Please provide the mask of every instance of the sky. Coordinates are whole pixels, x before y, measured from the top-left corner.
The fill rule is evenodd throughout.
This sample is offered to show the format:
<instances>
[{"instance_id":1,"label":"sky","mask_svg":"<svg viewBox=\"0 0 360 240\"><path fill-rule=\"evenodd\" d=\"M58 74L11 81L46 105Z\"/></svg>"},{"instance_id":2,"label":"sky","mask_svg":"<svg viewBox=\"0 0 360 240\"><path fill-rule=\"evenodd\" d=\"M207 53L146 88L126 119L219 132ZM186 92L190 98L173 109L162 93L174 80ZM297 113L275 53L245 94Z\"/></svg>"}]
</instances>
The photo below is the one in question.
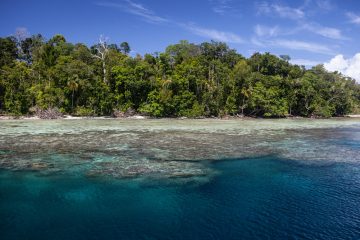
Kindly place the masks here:
<instances>
[{"instance_id":1,"label":"sky","mask_svg":"<svg viewBox=\"0 0 360 240\"><path fill-rule=\"evenodd\" d=\"M90 46L96 43L101 35L107 37L109 42L119 44L124 41L129 42L133 55L137 54L152 53L164 51L169 44L174 44L182 40L187 40L194 43L199 43L212 40L225 42L244 56L249 57L256 52L269 52L276 55L289 54L292 63L309 67L322 63L329 71L339 71L360 81L360 0L269 0L265 1L235 0L89 0L0 0L0 36L8 36L14 34L19 29L30 34L40 33L48 39L55 34L63 34L68 41L75 43L80 42L85 43Z\"/></svg>"}]
</instances>

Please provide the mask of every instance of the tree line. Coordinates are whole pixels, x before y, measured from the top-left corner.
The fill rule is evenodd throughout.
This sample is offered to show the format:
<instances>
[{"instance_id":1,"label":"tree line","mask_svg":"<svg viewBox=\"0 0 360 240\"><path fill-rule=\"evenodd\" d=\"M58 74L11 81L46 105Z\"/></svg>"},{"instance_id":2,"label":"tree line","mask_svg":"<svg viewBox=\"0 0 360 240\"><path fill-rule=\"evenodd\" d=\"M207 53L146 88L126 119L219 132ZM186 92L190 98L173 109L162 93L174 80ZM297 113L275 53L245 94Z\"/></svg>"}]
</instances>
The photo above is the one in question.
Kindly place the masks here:
<instances>
[{"instance_id":1,"label":"tree line","mask_svg":"<svg viewBox=\"0 0 360 240\"><path fill-rule=\"evenodd\" d=\"M344 76L337 72L327 72L321 64L308 70L303 66L290 64L288 55L275 56L269 53L255 53L250 58L246 58L223 43L214 41L195 44L184 41L168 46L164 52L133 57L129 55L130 49L129 43L111 44L103 38L91 47L81 43L74 44L69 42L61 35L56 35L48 40L38 34L28 37L5 37L0 39L0 113L5 114L20 115L31 114L35 109L57 109L62 113L83 116L111 115L115 112L133 111L155 117L190 117L238 115L266 117L303 116L309 117L313 116L322 117L340 116L359 111L360 93L360 85L353 79Z\"/></svg>"}]
</instances>

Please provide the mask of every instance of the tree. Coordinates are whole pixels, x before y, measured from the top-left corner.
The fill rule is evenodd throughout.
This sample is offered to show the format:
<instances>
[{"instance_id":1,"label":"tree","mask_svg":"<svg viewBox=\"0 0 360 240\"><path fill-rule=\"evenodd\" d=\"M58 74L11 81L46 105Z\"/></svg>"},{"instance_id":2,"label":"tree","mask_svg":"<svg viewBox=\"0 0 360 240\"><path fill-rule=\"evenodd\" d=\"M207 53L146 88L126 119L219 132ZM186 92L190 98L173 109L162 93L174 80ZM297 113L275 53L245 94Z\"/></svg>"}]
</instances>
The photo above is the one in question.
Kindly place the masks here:
<instances>
[{"instance_id":1,"label":"tree","mask_svg":"<svg viewBox=\"0 0 360 240\"><path fill-rule=\"evenodd\" d=\"M320 65L308 70L301 66L291 65L289 56L285 55L276 56L269 53L256 53L247 59L223 43L213 41L208 43L194 44L184 40L167 47L165 51L152 54L138 55L134 57L128 55L130 50L129 44L125 42L119 46L107 41L104 37L100 37L99 43L89 48L83 43L74 44L67 42L64 36L58 34L46 41L38 34L30 37L25 34L18 34L17 38L13 37L0 38L0 112L10 114L27 114L33 106L41 109L58 108L61 112L82 115L110 115L114 110L142 112L154 117L177 116L191 117L233 115L237 114L267 117L283 117L288 114L312 117L325 117L346 115L352 112L360 112L360 85L353 79L344 76L336 72L328 72Z\"/></svg>"},{"instance_id":2,"label":"tree","mask_svg":"<svg viewBox=\"0 0 360 240\"><path fill-rule=\"evenodd\" d=\"M241 110L241 115L244 115L244 111L247 106L248 106L248 102L247 102L251 94L252 87L252 83L250 77L251 69L246 60L240 60L235 66L233 70L232 71L231 75L234 82L234 87L233 91L237 91L236 95L238 100L235 102L238 102L240 110Z\"/></svg>"},{"instance_id":3,"label":"tree","mask_svg":"<svg viewBox=\"0 0 360 240\"><path fill-rule=\"evenodd\" d=\"M102 62L103 76L103 81L106 85L108 83L107 81L106 74L107 70L106 69L106 57L108 53L109 49L108 50L107 40L105 37L101 36L100 35L99 42L95 47L95 53L93 56L97 58Z\"/></svg>"},{"instance_id":4,"label":"tree","mask_svg":"<svg viewBox=\"0 0 360 240\"><path fill-rule=\"evenodd\" d=\"M0 38L0 68L3 66L8 65L12 65L14 60L16 59L18 55L17 52L16 39L13 37L8 37L4 38Z\"/></svg>"},{"instance_id":5,"label":"tree","mask_svg":"<svg viewBox=\"0 0 360 240\"><path fill-rule=\"evenodd\" d=\"M5 111L16 115L25 114L28 112L31 103L29 94L28 89L30 88L31 78L30 70L26 64L22 62L15 62L13 66L4 66L2 69L1 80L4 90L4 94L3 99L4 103L2 107L3 107Z\"/></svg>"},{"instance_id":6,"label":"tree","mask_svg":"<svg viewBox=\"0 0 360 240\"><path fill-rule=\"evenodd\" d=\"M131 50L130 47L130 45L126 42L122 42L120 45L120 51L124 53L125 54L129 54Z\"/></svg>"},{"instance_id":7,"label":"tree","mask_svg":"<svg viewBox=\"0 0 360 240\"><path fill-rule=\"evenodd\" d=\"M74 107L74 94L76 90L77 92L79 85L78 83L79 79L78 75L76 75L68 81L68 86L69 88L72 92L72 110Z\"/></svg>"},{"instance_id":8,"label":"tree","mask_svg":"<svg viewBox=\"0 0 360 240\"><path fill-rule=\"evenodd\" d=\"M289 55L280 55L279 57L283 60L287 62L289 62L291 59Z\"/></svg>"}]
</instances>

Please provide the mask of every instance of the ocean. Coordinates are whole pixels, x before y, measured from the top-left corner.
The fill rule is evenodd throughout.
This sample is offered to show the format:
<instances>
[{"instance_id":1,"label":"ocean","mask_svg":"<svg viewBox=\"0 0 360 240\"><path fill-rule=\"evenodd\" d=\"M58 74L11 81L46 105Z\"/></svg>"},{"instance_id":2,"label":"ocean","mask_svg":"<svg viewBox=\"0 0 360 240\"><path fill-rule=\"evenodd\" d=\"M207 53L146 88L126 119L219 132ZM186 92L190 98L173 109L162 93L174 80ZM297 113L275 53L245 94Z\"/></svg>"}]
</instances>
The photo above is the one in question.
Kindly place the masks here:
<instances>
[{"instance_id":1,"label":"ocean","mask_svg":"<svg viewBox=\"0 0 360 240\"><path fill-rule=\"evenodd\" d=\"M0 239L218 239L360 239L360 122L355 119L318 120L302 119L254 120L181 120L162 119L158 120L108 120L0 121Z\"/></svg>"}]
</instances>

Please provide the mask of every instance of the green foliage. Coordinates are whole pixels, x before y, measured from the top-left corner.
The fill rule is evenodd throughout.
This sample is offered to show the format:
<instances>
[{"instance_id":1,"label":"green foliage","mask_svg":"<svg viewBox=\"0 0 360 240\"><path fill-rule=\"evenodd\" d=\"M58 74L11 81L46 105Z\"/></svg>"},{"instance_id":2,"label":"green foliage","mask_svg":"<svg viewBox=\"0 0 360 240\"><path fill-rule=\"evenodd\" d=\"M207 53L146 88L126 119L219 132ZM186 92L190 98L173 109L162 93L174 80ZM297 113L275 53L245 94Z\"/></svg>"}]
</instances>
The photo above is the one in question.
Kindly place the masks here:
<instances>
[{"instance_id":1,"label":"green foliage","mask_svg":"<svg viewBox=\"0 0 360 240\"><path fill-rule=\"evenodd\" d=\"M61 35L57 35L45 42L40 34L18 41L14 37L0 38L0 112L18 115L30 113L32 108L46 109L59 108L63 113L82 116L109 115L116 109L124 112L130 109L155 117L189 117L193 118L207 116L235 115L239 114L263 117L283 117L289 115L316 117L342 116L354 112L360 112L360 86L354 80L335 73L328 72L320 65L308 70L301 66L289 64L290 57L286 55L276 56L269 53L262 54L256 53L248 59L239 54L224 43L212 41L198 45L184 41L168 46L164 52L133 57L129 56L130 46L126 41L119 45L103 43L104 56L99 58L99 43L89 48L82 43L74 44L70 43Z\"/></svg>"},{"instance_id":2,"label":"green foliage","mask_svg":"<svg viewBox=\"0 0 360 240\"><path fill-rule=\"evenodd\" d=\"M282 93L281 92L282 90L275 86L266 87L263 82L260 81L255 84L250 101L250 106L253 110L253 114L262 116L267 117L284 117L287 113L287 102L285 98L281 97Z\"/></svg>"},{"instance_id":3,"label":"green foliage","mask_svg":"<svg viewBox=\"0 0 360 240\"><path fill-rule=\"evenodd\" d=\"M227 114L229 114L233 115L237 112L238 108L236 103L236 99L234 95L235 94L232 94L228 96L226 102L225 110Z\"/></svg>"},{"instance_id":4,"label":"green foliage","mask_svg":"<svg viewBox=\"0 0 360 240\"><path fill-rule=\"evenodd\" d=\"M120 45L120 50L125 54L129 54L131 50L130 45L126 42L122 42Z\"/></svg>"},{"instance_id":5,"label":"green foliage","mask_svg":"<svg viewBox=\"0 0 360 240\"><path fill-rule=\"evenodd\" d=\"M160 100L161 100L160 95L157 91L158 90L153 90L155 91L150 92L147 99L147 102L140 106L139 111L148 115L155 117L159 117L163 116L164 108L161 103Z\"/></svg>"},{"instance_id":6,"label":"green foliage","mask_svg":"<svg viewBox=\"0 0 360 240\"><path fill-rule=\"evenodd\" d=\"M27 67L25 63L21 62L14 62L14 66L4 66L2 69L1 81L4 95L2 97L3 102L1 105L5 111L16 115L25 114L27 113L30 106L30 98L29 94L28 89L30 85L29 79L31 79L30 71Z\"/></svg>"},{"instance_id":7,"label":"green foliage","mask_svg":"<svg viewBox=\"0 0 360 240\"><path fill-rule=\"evenodd\" d=\"M85 107L79 106L75 108L74 115L77 116L93 116L94 114L94 113L93 109Z\"/></svg>"},{"instance_id":8,"label":"green foliage","mask_svg":"<svg viewBox=\"0 0 360 240\"><path fill-rule=\"evenodd\" d=\"M12 65L13 61L16 60L18 54L17 53L17 49L16 42L15 38L11 37L6 37L8 38L0 38L0 68L3 66L8 65Z\"/></svg>"}]
</instances>

